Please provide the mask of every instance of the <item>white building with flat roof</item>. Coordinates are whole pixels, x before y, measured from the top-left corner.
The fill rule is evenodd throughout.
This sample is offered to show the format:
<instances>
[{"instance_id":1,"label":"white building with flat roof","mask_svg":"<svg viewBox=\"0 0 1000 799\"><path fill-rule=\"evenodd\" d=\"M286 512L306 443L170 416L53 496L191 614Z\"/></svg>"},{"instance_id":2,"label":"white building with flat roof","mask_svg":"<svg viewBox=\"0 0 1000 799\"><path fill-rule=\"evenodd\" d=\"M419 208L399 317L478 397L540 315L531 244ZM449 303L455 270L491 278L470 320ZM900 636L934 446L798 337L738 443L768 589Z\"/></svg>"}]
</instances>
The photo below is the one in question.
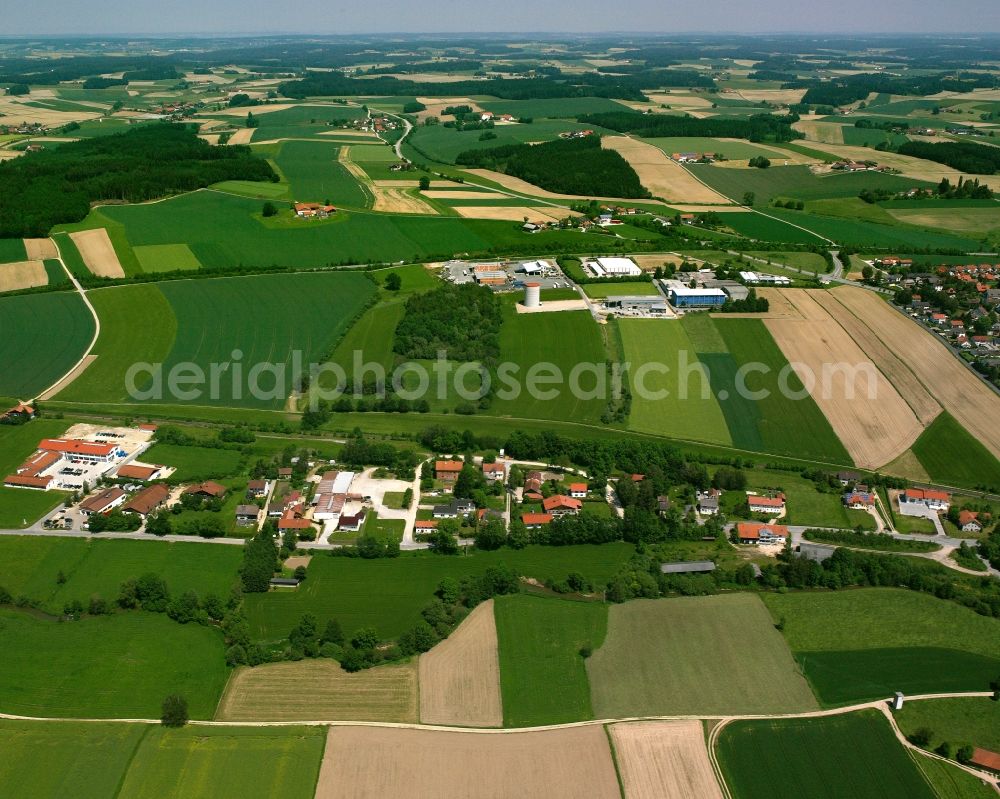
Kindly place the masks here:
<instances>
[{"instance_id":1,"label":"white building with flat roof","mask_svg":"<svg viewBox=\"0 0 1000 799\"><path fill-rule=\"evenodd\" d=\"M602 257L584 261L584 266L588 269L597 277L607 277L638 276L642 274L642 270L635 262L628 258L618 257Z\"/></svg>"}]
</instances>

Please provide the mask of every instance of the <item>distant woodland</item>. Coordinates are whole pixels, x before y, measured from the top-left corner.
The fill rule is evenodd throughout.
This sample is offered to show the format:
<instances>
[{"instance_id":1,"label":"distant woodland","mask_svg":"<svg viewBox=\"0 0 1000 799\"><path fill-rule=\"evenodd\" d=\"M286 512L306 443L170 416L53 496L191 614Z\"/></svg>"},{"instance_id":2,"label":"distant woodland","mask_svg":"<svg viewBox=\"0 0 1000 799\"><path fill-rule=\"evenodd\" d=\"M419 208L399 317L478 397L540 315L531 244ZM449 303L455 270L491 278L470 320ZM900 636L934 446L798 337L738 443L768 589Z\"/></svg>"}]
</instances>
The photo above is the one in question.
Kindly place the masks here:
<instances>
[{"instance_id":1,"label":"distant woodland","mask_svg":"<svg viewBox=\"0 0 1000 799\"><path fill-rule=\"evenodd\" d=\"M516 177L553 192L595 196L611 196L625 198L647 198L652 195L642 186L637 173L617 151L602 149L599 137L591 136L581 139L558 140L536 145L520 144L494 148L464 151L456 157L456 163L461 166L492 169Z\"/></svg>"},{"instance_id":2,"label":"distant woodland","mask_svg":"<svg viewBox=\"0 0 1000 799\"><path fill-rule=\"evenodd\" d=\"M138 202L205 187L224 180L278 181L278 177L266 161L254 156L248 146L214 147L198 137L190 126L155 123L141 126L125 133L67 143L0 164L0 237L45 237L55 224L81 221L88 214L92 201L110 201Z\"/></svg>"},{"instance_id":3,"label":"distant woodland","mask_svg":"<svg viewBox=\"0 0 1000 799\"><path fill-rule=\"evenodd\" d=\"M1000 170L1000 148L977 144L973 142L947 142L935 143L919 141L911 141L899 146L899 153L940 163L967 173L991 175Z\"/></svg>"},{"instance_id":4,"label":"distant woodland","mask_svg":"<svg viewBox=\"0 0 1000 799\"><path fill-rule=\"evenodd\" d=\"M717 117L702 119L684 116L650 115L627 111L581 115L578 120L582 123L626 133L634 133L643 137L719 137L747 139L751 141L791 141L802 136L791 128L791 124L799 119L797 115L779 116L767 114L754 115L749 117Z\"/></svg>"}]
</instances>

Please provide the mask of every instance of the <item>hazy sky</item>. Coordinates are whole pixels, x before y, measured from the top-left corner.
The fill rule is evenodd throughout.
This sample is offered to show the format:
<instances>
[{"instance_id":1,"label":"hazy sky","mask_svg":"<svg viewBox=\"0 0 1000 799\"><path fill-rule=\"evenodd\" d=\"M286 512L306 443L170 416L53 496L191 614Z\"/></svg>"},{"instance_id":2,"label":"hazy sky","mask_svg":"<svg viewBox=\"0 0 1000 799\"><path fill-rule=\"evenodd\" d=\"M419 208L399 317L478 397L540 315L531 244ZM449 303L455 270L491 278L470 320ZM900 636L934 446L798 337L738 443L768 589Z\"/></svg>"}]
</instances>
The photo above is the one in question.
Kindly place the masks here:
<instances>
[{"instance_id":1,"label":"hazy sky","mask_svg":"<svg viewBox=\"0 0 1000 799\"><path fill-rule=\"evenodd\" d=\"M308 2L281 0L34 0L6 4L0 34L242 33L475 32L608 32L617 31L680 32L802 32L905 33L1000 32L1000 0L697 0L685 3L662 0L499 0L323 0Z\"/></svg>"}]
</instances>

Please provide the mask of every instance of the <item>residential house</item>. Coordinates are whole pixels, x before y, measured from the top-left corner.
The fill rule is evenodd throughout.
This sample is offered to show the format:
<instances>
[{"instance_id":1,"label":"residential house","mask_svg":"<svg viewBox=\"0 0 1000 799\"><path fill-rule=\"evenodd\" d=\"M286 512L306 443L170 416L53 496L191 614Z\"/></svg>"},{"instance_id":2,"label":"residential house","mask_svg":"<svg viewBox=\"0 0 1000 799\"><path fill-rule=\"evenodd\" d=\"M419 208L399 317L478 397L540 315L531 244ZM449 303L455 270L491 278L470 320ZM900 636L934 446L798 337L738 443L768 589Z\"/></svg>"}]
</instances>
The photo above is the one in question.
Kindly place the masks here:
<instances>
[{"instance_id":1,"label":"residential house","mask_svg":"<svg viewBox=\"0 0 1000 799\"><path fill-rule=\"evenodd\" d=\"M553 516L574 515L578 514L582 507L582 502L578 499L562 495L553 495L543 500L543 509L545 513Z\"/></svg>"},{"instance_id":2,"label":"residential house","mask_svg":"<svg viewBox=\"0 0 1000 799\"><path fill-rule=\"evenodd\" d=\"M489 464L483 463L482 469L485 479L493 481L501 481L505 479L506 475L505 466L501 463L493 463Z\"/></svg>"},{"instance_id":3,"label":"residential house","mask_svg":"<svg viewBox=\"0 0 1000 799\"><path fill-rule=\"evenodd\" d=\"M36 410L33 406L23 403L19 403L11 408L3 414L3 418L12 422L17 423L29 421L36 417Z\"/></svg>"},{"instance_id":4,"label":"residential house","mask_svg":"<svg viewBox=\"0 0 1000 799\"><path fill-rule=\"evenodd\" d=\"M134 513L144 518L148 516L168 499L170 491L166 485L158 483L149 486L138 493L127 503L123 507L123 512Z\"/></svg>"},{"instance_id":5,"label":"residential house","mask_svg":"<svg viewBox=\"0 0 1000 799\"><path fill-rule=\"evenodd\" d=\"M435 478L447 483L454 483L457 479L465 464L461 461L449 460L438 460L435 464Z\"/></svg>"},{"instance_id":6,"label":"residential house","mask_svg":"<svg viewBox=\"0 0 1000 799\"><path fill-rule=\"evenodd\" d=\"M285 514L286 508L283 502L271 502L267 508L267 518L280 518Z\"/></svg>"},{"instance_id":7,"label":"residential house","mask_svg":"<svg viewBox=\"0 0 1000 799\"><path fill-rule=\"evenodd\" d=\"M785 495L780 493L773 497L750 494L748 496L748 504L751 512L772 515L776 515L785 510Z\"/></svg>"},{"instance_id":8,"label":"residential house","mask_svg":"<svg viewBox=\"0 0 1000 799\"><path fill-rule=\"evenodd\" d=\"M432 531L438 528L438 522L435 520L416 520L414 526L414 533L416 534L433 532Z\"/></svg>"},{"instance_id":9,"label":"residential house","mask_svg":"<svg viewBox=\"0 0 1000 799\"><path fill-rule=\"evenodd\" d=\"M267 495L269 488L269 484L267 480L259 479L249 481L247 488L247 497L251 499L257 499L262 498Z\"/></svg>"},{"instance_id":10,"label":"residential house","mask_svg":"<svg viewBox=\"0 0 1000 799\"><path fill-rule=\"evenodd\" d=\"M432 513L435 519L452 518L456 518L471 512L475 509L475 504L470 500L456 499L450 503L434 506Z\"/></svg>"},{"instance_id":11,"label":"residential house","mask_svg":"<svg viewBox=\"0 0 1000 799\"><path fill-rule=\"evenodd\" d=\"M721 492L716 489L711 489L707 492L699 492L698 497L698 512L703 515L716 515L719 511L719 499Z\"/></svg>"},{"instance_id":12,"label":"residential house","mask_svg":"<svg viewBox=\"0 0 1000 799\"><path fill-rule=\"evenodd\" d=\"M120 488L114 487L103 490L81 502L79 506L80 512L87 516L94 514L105 514L122 505L127 500L127 494Z\"/></svg>"},{"instance_id":13,"label":"residential house","mask_svg":"<svg viewBox=\"0 0 1000 799\"><path fill-rule=\"evenodd\" d=\"M537 494L540 493L543 481L543 474L539 471L532 471L526 475L524 487L525 495L529 492Z\"/></svg>"},{"instance_id":14,"label":"residential house","mask_svg":"<svg viewBox=\"0 0 1000 799\"><path fill-rule=\"evenodd\" d=\"M287 511L279 520L277 524L278 533L294 532L297 534L301 532L313 531L314 529L311 521L302 517L293 511Z\"/></svg>"},{"instance_id":15,"label":"residential house","mask_svg":"<svg viewBox=\"0 0 1000 799\"><path fill-rule=\"evenodd\" d=\"M586 499L588 492L588 483L571 483L569 487L569 497L577 499Z\"/></svg>"},{"instance_id":16,"label":"residential house","mask_svg":"<svg viewBox=\"0 0 1000 799\"><path fill-rule=\"evenodd\" d=\"M782 525L753 522L739 522L737 526L737 536L741 544L757 545L778 544L785 544L788 538L788 528Z\"/></svg>"},{"instance_id":17,"label":"residential house","mask_svg":"<svg viewBox=\"0 0 1000 799\"><path fill-rule=\"evenodd\" d=\"M260 509L255 505L238 505L235 512L237 525L242 527L251 526L256 526L259 521Z\"/></svg>"},{"instance_id":18,"label":"residential house","mask_svg":"<svg viewBox=\"0 0 1000 799\"><path fill-rule=\"evenodd\" d=\"M184 489L183 493L197 495L208 499L224 497L227 492L227 488L219 483L212 481L206 481L201 483L190 486Z\"/></svg>"},{"instance_id":19,"label":"residential house","mask_svg":"<svg viewBox=\"0 0 1000 799\"><path fill-rule=\"evenodd\" d=\"M969 762L972 765L996 774L1000 774L1000 753L975 747L971 758Z\"/></svg>"},{"instance_id":20,"label":"residential house","mask_svg":"<svg viewBox=\"0 0 1000 799\"><path fill-rule=\"evenodd\" d=\"M278 469L277 473L279 479L283 480L287 480L291 479L294 470L290 467L283 467Z\"/></svg>"},{"instance_id":21,"label":"residential house","mask_svg":"<svg viewBox=\"0 0 1000 799\"><path fill-rule=\"evenodd\" d=\"M360 532L364 524L367 514L367 510L363 509L352 515L342 515L339 521L337 529L342 532Z\"/></svg>"},{"instance_id":22,"label":"residential house","mask_svg":"<svg viewBox=\"0 0 1000 799\"><path fill-rule=\"evenodd\" d=\"M983 529L983 525L980 521L978 512L963 510L959 512L958 525L963 532L974 533L980 533Z\"/></svg>"},{"instance_id":23,"label":"residential house","mask_svg":"<svg viewBox=\"0 0 1000 799\"><path fill-rule=\"evenodd\" d=\"M861 479L861 475L859 473L852 471L841 471L837 473L837 478L841 485L846 486L856 483Z\"/></svg>"},{"instance_id":24,"label":"residential house","mask_svg":"<svg viewBox=\"0 0 1000 799\"><path fill-rule=\"evenodd\" d=\"M550 524L553 520L553 516L546 513L528 513L522 515L521 519L523 523L528 530L532 530L539 529L543 526Z\"/></svg>"},{"instance_id":25,"label":"residential house","mask_svg":"<svg viewBox=\"0 0 1000 799\"><path fill-rule=\"evenodd\" d=\"M876 503L874 494L866 491L855 490L855 491L846 493L841 497L844 505L849 508L859 510L870 510L874 508Z\"/></svg>"},{"instance_id":26,"label":"residential house","mask_svg":"<svg viewBox=\"0 0 1000 799\"><path fill-rule=\"evenodd\" d=\"M158 465L150 466L145 466L133 464L126 464L118 469L116 476L120 479L132 480L142 482L158 479L166 467Z\"/></svg>"}]
</instances>

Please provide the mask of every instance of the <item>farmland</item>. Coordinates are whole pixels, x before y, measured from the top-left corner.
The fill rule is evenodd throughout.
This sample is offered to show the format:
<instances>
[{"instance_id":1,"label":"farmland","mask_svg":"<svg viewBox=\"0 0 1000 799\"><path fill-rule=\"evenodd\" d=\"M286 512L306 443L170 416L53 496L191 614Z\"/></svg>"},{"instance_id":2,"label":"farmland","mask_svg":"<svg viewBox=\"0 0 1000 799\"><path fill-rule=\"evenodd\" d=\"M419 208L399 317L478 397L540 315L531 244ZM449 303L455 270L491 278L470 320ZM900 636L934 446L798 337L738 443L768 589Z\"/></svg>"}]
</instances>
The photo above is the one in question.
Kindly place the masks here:
<instances>
[{"instance_id":1,"label":"farmland","mask_svg":"<svg viewBox=\"0 0 1000 799\"><path fill-rule=\"evenodd\" d=\"M718 754L726 782L738 799L754 799L766 797L796 799L803 796L852 796L867 799L932 799L935 795L916 766L895 738L888 723L877 710L867 710L848 715L824 718L765 721L738 721L727 726L718 737Z\"/></svg>"},{"instance_id":2,"label":"farmland","mask_svg":"<svg viewBox=\"0 0 1000 799\"><path fill-rule=\"evenodd\" d=\"M973 437L948 412L943 412L921 435L914 443L912 449L922 466L933 480L952 485L973 487L985 485L990 486L1000 486L1000 461L977 440Z\"/></svg>"},{"instance_id":3,"label":"farmland","mask_svg":"<svg viewBox=\"0 0 1000 799\"><path fill-rule=\"evenodd\" d=\"M0 297L0 316L4 321L5 334L0 343L0 395L30 399L47 388L69 371L84 353L93 336L94 320L77 293L61 293Z\"/></svg>"},{"instance_id":4,"label":"farmland","mask_svg":"<svg viewBox=\"0 0 1000 799\"><path fill-rule=\"evenodd\" d=\"M595 715L600 718L618 718L645 715L690 715L784 713L815 709L816 703L787 646L760 600L749 593L730 596L690 597L659 600L638 600L610 607L606 640L587 662ZM749 661L755 665L749 671L742 666Z\"/></svg>"},{"instance_id":5,"label":"farmland","mask_svg":"<svg viewBox=\"0 0 1000 799\"><path fill-rule=\"evenodd\" d=\"M193 718L211 718L226 678L222 637L217 631L194 625L182 626L162 615L135 612L105 617L90 617L65 624L16 611L0 609L0 646L6 654L0 665L0 706L8 713L32 716L158 718L163 697L173 692L185 695Z\"/></svg>"},{"instance_id":6,"label":"farmland","mask_svg":"<svg viewBox=\"0 0 1000 799\"><path fill-rule=\"evenodd\" d=\"M210 593L225 599L235 581L240 560L239 548L226 546L208 547L193 544L147 541L12 537L0 537L0 584L14 596L24 596L38 602L43 609L58 614L67 602L77 599L86 604L92 596L97 595L107 600L115 600L123 581L153 572L163 578L174 596L193 590L203 598Z\"/></svg>"},{"instance_id":7,"label":"farmland","mask_svg":"<svg viewBox=\"0 0 1000 799\"><path fill-rule=\"evenodd\" d=\"M171 477L179 481L190 481L213 478L217 479L234 475L238 470L243 460L241 453L230 449L223 449L211 447L183 446L161 443L156 443L145 453L145 457L154 462L174 467L176 470Z\"/></svg>"},{"instance_id":8,"label":"farmland","mask_svg":"<svg viewBox=\"0 0 1000 799\"><path fill-rule=\"evenodd\" d=\"M709 760L702 723L698 721L668 721L619 724L608 726L625 794L630 799L688 799L693 796L702 799L721 799L722 794Z\"/></svg>"},{"instance_id":9,"label":"farmland","mask_svg":"<svg viewBox=\"0 0 1000 799\"><path fill-rule=\"evenodd\" d=\"M120 795L139 798L158 799L165 797L219 797L223 799L242 799L272 797L279 793L292 799L311 799L319 772L325 738L323 730L314 728L191 728L175 730L154 727L148 730L137 747L121 784Z\"/></svg>"},{"instance_id":10,"label":"farmland","mask_svg":"<svg viewBox=\"0 0 1000 799\"><path fill-rule=\"evenodd\" d=\"M1000 704L988 698L950 698L907 703L896 715L897 722L904 734L909 735L921 728L929 729L934 733L929 748L933 748L945 740L957 746L968 744L993 751L1000 751Z\"/></svg>"},{"instance_id":11,"label":"farmland","mask_svg":"<svg viewBox=\"0 0 1000 799\"><path fill-rule=\"evenodd\" d=\"M585 661L580 652L583 647L596 650L604 640L608 611L605 605L526 596L499 597L495 603L500 658L500 678L504 707L504 726L529 726L560 723L592 718L593 713Z\"/></svg>"},{"instance_id":12,"label":"farmland","mask_svg":"<svg viewBox=\"0 0 1000 799\"><path fill-rule=\"evenodd\" d=\"M519 551L479 552L464 557L443 558L421 554L405 554L399 558L370 561L319 556L310 563L309 580L295 592L247 595L245 603L252 634L259 639L272 640L283 638L305 612L313 612L324 624L326 619L336 618L347 631L373 625L382 638L394 638L418 622L420 610L430 602L441 579L482 573L489 566L503 562L524 576L563 578L569 571L578 570L594 583L605 583L633 551L627 544L610 544L601 546L531 547ZM382 587L374 596L371 588L374 583Z\"/></svg>"},{"instance_id":13,"label":"farmland","mask_svg":"<svg viewBox=\"0 0 1000 799\"><path fill-rule=\"evenodd\" d=\"M286 141L278 144L278 151L274 159L281 173L289 184L289 198L298 202L329 202L334 205L361 208L370 207L371 203L369 196L358 182L338 160L339 147L330 143L301 141Z\"/></svg>"}]
</instances>

